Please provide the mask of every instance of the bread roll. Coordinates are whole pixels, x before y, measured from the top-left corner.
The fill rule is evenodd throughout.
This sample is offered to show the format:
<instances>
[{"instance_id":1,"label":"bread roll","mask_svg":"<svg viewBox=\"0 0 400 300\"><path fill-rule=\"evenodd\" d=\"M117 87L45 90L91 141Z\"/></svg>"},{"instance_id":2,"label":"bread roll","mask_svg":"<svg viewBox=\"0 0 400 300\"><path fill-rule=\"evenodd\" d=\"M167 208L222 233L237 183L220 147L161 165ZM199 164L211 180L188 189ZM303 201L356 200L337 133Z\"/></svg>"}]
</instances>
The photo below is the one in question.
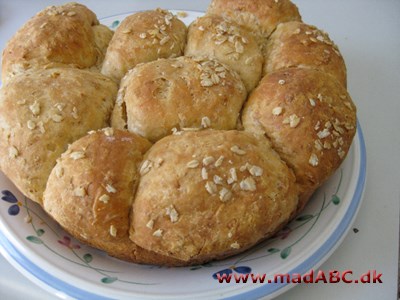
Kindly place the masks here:
<instances>
[{"instance_id":1,"label":"bread roll","mask_svg":"<svg viewBox=\"0 0 400 300\"><path fill-rule=\"evenodd\" d=\"M254 133L263 134L271 140L274 148L294 171L301 190L299 209L302 209L315 189L328 179L339 166L346 156L356 131L356 109L346 89L332 76L324 72L312 69L293 68L275 72L264 77L260 84L250 96L243 111L242 119L245 130Z\"/></svg>"},{"instance_id":2,"label":"bread roll","mask_svg":"<svg viewBox=\"0 0 400 300\"><path fill-rule=\"evenodd\" d=\"M51 63L55 63L75 66L79 68L89 68L101 62L101 55L105 45L101 48L96 42L94 31L98 25L98 21L94 13L84 6L76 3L69 3L61 6L51 6L40 12L28 21L10 40L7 44L3 52L2 59L2 81L5 82L11 77L24 71L31 68L40 68L44 65Z\"/></svg>"},{"instance_id":3,"label":"bread roll","mask_svg":"<svg viewBox=\"0 0 400 300\"><path fill-rule=\"evenodd\" d=\"M318 29L314 26L295 21L279 24L266 43L265 52L264 75L281 69L285 69L291 67L308 67L315 68L330 74L333 76L346 87L346 68L345 63L336 45L330 39L328 34Z\"/></svg>"},{"instance_id":4,"label":"bread roll","mask_svg":"<svg viewBox=\"0 0 400 300\"><path fill-rule=\"evenodd\" d=\"M183 52L186 41L186 27L184 23L167 11L159 9L152 11L147 11L136 13L124 19L117 29L109 45L102 69L102 73L118 81L126 74L126 72L140 63L153 61L159 58L165 58L181 56Z\"/></svg>"},{"instance_id":5,"label":"bread roll","mask_svg":"<svg viewBox=\"0 0 400 300\"><path fill-rule=\"evenodd\" d=\"M278 24L290 21L301 21L301 17L295 4L288 0L212 0L207 10L207 14L214 14L223 16L236 22L250 31L261 37L266 38L271 34Z\"/></svg>"},{"instance_id":6,"label":"bread roll","mask_svg":"<svg viewBox=\"0 0 400 300\"><path fill-rule=\"evenodd\" d=\"M12 78L0 89L0 168L13 182L23 194L35 201L41 203L44 189L49 175L57 159L65 150L68 144L85 135L87 131L104 127L107 123L116 97L117 87L115 83L101 74L73 68L54 68L28 71Z\"/></svg>"},{"instance_id":7,"label":"bread roll","mask_svg":"<svg viewBox=\"0 0 400 300\"><path fill-rule=\"evenodd\" d=\"M130 212L134 194L139 177L138 166L141 162L143 154L152 146L147 140L131 133L106 128L75 141L61 157L50 175L43 200L44 209L67 231L76 238L92 246L102 249L112 256L130 261L144 263L162 263L162 257L137 247L128 237ZM170 258L169 262L174 262Z\"/></svg>"},{"instance_id":8,"label":"bread roll","mask_svg":"<svg viewBox=\"0 0 400 300\"><path fill-rule=\"evenodd\" d=\"M94 39L96 46L99 51L98 56L96 67L99 70L101 70L101 65L103 62L106 52L108 45L110 42L113 36L114 32L107 27L107 26L103 25L99 25L93 26Z\"/></svg>"},{"instance_id":9,"label":"bread roll","mask_svg":"<svg viewBox=\"0 0 400 300\"><path fill-rule=\"evenodd\" d=\"M159 141L149 150L141 167L141 178L133 206L132 223L130 234L131 239L143 248L184 261L189 265L193 260L204 261L221 258L241 252L274 233L279 227L287 221L296 208L298 199L293 174L265 139L257 139L252 134L236 131L222 131L207 130L199 132L187 132L181 135L169 136Z\"/></svg>"},{"instance_id":10,"label":"bread roll","mask_svg":"<svg viewBox=\"0 0 400 300\"><path fill-rule=\"evenodd\" d=\"M246 30L242 28L237 24L229 21L220 16L205 16L197 19L190 25L188 33L188 41L185 50L185 55L190 56L206 56L215 58L228 66L240 75L246 87L247 91L251 91L258 83L261 77L263 58L261 51L257 42L253 35Z\"/></svg>"},{"instance_id":11,"label":"bread roll","mask_svg":"<svg viewBox=\"0 0 400 300\"><path fill-rule=\"evenodd\" d=\"M199 128L234 129L243 103L247 95L244 85L238 75L225 66L214 60L202 59L192 59L188 57L181 57L174 59L162 59L140 65L130 71L122 81L116 105L113 112L112 123L113 127L125 129L145 137L154 142L165 136L170 134L173 128L180 130L187 128Z\"/></svg>"},{"instance_id":12,"label":"bread roll","mask_svg":"<svg viewBox=\"0 0 400 300\"><path fill-rule=\"evenodd\" d=\"M261 77L263 59L261 51L253 35L237 25L236 23L228 21L221 17L217 16L205 16L199 18L189 26L188 38L188 42L185 49L185 55L196 57L207 56L216 59L225 64L238 73L242 79L247 91L251 91L257 84Z\"/></svg>"}]
</instances>

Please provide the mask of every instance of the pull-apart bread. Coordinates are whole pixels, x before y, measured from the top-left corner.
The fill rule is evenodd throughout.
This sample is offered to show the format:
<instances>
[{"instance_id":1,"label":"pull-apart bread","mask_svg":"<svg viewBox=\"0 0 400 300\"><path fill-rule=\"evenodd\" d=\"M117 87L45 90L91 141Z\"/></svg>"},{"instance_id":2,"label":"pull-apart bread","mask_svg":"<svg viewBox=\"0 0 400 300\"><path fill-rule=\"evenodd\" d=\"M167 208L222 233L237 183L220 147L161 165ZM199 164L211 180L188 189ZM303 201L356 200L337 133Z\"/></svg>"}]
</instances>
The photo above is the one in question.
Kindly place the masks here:
<instances>
[{"instance_id":1,"label":"pull-apart bread","mask_svg":"<svg viewBox=\"0 0 400 300\"><path fill-rule=\"evenodd\" d=\"M302 22L297 6L287 0L212 0L205 15L198 18L188 27L170 12L160 9L135 13L124 19L115 32L98 22L94 13L81 4L73 3L47 8L28 21L7 44L2 55L2 87L0 91L0 169L24 195L35 201L72 236L117 258L138 263L178 266L198 264L235 255L274 235L303 209L316 189L329 179L347 156L356 131L356 108L346 89L346 66L338 48L325 32Z\"/></svg>"}]
</instances>

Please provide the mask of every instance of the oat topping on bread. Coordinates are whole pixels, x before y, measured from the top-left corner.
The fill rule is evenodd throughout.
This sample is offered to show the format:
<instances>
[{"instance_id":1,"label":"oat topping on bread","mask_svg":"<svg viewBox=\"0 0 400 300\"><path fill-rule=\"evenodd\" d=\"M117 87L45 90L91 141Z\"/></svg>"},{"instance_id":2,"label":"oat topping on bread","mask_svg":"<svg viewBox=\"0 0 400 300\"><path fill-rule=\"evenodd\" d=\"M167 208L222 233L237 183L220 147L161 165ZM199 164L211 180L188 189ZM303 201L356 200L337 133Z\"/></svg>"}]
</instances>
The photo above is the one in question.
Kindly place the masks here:
<instances>
[{"instance_id":1,"label":"oat topping on bread","mask_svg":"<svg viewBox=\"0 0 400 300\"><path fill-rule=\"evenodd\" d=\"M326 33L314 26L303 23L296 5L287 0L212 0L206 14L186 25L169 11L158 9L134 13L125 18L114 32L98 21L96 16L88 7L75 3L48 7L31 18L8 42L2 56L2 86L0 90L0 169L24 195L36 202L72 236L117 258L135 263L177 266L200 264L238 254L273 235L295 217L307 204L311 196L339 167L346 157L356 132L356 107L347 91L346 66L338 48Z\"/></svg>"}]
</instances>

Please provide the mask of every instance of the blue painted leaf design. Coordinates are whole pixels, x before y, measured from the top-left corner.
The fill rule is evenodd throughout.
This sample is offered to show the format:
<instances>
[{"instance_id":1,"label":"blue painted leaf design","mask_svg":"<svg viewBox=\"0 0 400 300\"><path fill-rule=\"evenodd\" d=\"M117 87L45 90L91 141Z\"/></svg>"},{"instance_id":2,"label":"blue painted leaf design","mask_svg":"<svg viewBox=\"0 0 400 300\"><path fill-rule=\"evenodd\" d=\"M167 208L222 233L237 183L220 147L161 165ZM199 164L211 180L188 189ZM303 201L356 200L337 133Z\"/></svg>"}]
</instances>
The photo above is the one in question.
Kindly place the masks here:
<instances>
[{"instance_id":1,"label":"blue painted leaf design","mask_svg":"<svg viewBox=\"0 0 400 300\"><path fill-rule=\"evenodd\" d=\"M208 262L209 263L205 263L200 266L207 267L212 267L213 266L212 263Z\"/></svg>"},{"instance_id":2,"label":"blue painted leaf design","mask_svg":"<svg viewBox=\"0 0 400 300\"><path fill-rule=\"evenodd\" d=\"M36 232L38 236L41 236L46 232L42 229L38 229Z\"/></svg>"},{"instance_id":3,"label":"blue painted leaf design","mask_svg":"<svg viewBox=\"0 0 400 300\"><path fill-rule=\"evenodd\" d=\"M300 222L308 220L314 217L312 216L314 215L307 214L309 215L303 215L296 218L295 220Z\"/></svg>"},{"instance_id":4,"label":"blue painted leaf design","mask_svg":"<svg viewBox=\"0 0 400 300\"><path fill-rule=\"evenodd\" d=\"M40 238L33 236L29 236L25 238L27 239L27 240L33 243L38 244L43 244L43 242Z\"/></svg>"},{"instance_id":5,"label":"blue painted leaf design","mask_svg":"<svg viewBox=\"0 0 400 300\"><path fill-rule=\"evenodd\" d=\"M118 20L114 21L111 25L111 28L115 28L119 25L120 21Z\"/></svg>"},{"instance_id":6,"label":"blue painted leaf design","mask_svg":"<svg viewBox=\"0 0 400 300\"><path fill-rule=\"evenodd\" d=\"M286 259L289 255L291 252L291 248L290 246L286 248L281 251L280 255L282 259Z\"/></svg>"},{"instance_id":7,"label":"blue painted leaf design","mask_svg":"<svg viewBox=\"0 0 400 300\"><path fill-rule=\"evenodd\" d=\"M14 194L7 190L3 190L1 193L4 195L0 198L3 200L10 203L17 203L18 201L16 197L15 198Z\"/></svg>"},{"instance_id":8,"label":"blue painted leaf design","mask_svg":"<svg viewBox=\"0 0 400 300\"><path fill-rule=\"evenodd\" d=\"M17 204L13 204L15 205L10 206L8 210L8 214L14 216L18 215L18 214L20 211L20 209L18 205Z\"/></svg>"},{"instance_id":9,"label":"blue painted leaf design","mask_svg":"<svg viewBox=\"0 0 400 300\"><path fill-rule=\"evenodd\" d=\"M5 196L10 196L15 197L13 193L11 191L7 190L2 190L1 193Z\"/></svg>"},{"instance_id":10,"label":"blue painted leaf design","mask_svg":"<svg viewBox=\"0 0 400 300\"><path fill-rule=\"evenodd\" d=\"M280 252L280 249L275 248L271 248L267 250L268 252L273 253Z\"/></svg>"},{"instance_id":11,"label":"blue painted leaf design","mask_svg":"<svg viewBox=\"0 0 400 300\"><path fill-rule=\"evenodd\" d=\"M214 279L218 279L217 274L220 274L221 277L223 274L227 274L228 275L232 273L232 269L225 269L220 271L219 271L213 274L212 276Z\"/></svg>"},{"instance_id":12,"label":"blue painted leaf design","mask_svg":"<svg viewBox=\"0 0 400 300\"><path fill-rule=\"evenodd\" d=\"M333 195L331 200L334 205L338 205L340 203L340 199L336 194L334 195Z\"/></svg>"},{"instance_id":13,"label":"blue painted leaf design","mask_svg":"<svg viewBox=\"0 0 400 300\"><path fill-rule=\"evenodd\" d=\"M105 277L101 279L101 283L102 282L106 284L110 284L118 280L118 278L116 277Z\"/></svg>"},{"instance_id":14,"label":"blue painted leaf design","mask_svg":"<svg viewBox=\"0 0 400 300\"><path fill-rule=\"evenodd\" d=\"M88 253L84 255L83 258L84 259L86 263L90 263L93 259L93 256L89 253Z\"/></svg>"},{"instance_id":15,"label":"blue painted leaf design","mask_svg":"<svg viewBox=\"0 0 400 300\"><path fill-rule=\"evenodd\" d=\"M252 269L250 267L246 266L238 266L240 267L235 267L234 270L238 273L244 274L248 274L252 272L251 271Z\"/></svg>"}]
</instances>

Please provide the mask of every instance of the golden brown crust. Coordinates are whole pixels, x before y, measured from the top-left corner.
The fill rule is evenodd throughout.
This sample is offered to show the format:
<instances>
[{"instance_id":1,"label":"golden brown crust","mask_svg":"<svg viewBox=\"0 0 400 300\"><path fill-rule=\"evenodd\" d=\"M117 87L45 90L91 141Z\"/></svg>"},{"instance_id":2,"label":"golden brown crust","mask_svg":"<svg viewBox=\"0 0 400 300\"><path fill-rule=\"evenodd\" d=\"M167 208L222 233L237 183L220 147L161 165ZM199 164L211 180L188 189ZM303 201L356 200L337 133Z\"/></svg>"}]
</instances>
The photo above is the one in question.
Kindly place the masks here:
<instances>
[{"instance_id":1,"label":"golden brown crust","mask_svg":"<svg viewBox=\"0 0 400 300\"><path fill-rule=\"evenodd\" d=\"M0 154L0 163L1 169L25 195L35 201L40 203L47 179L57 159L65 150L68 144L85 135L87 131L104 127L109 118L117 91L117 87L114 82L101 74L72 68L55 69L28 71L9 80L0 91Z\"/></svg>"},{"instance_id":2,"label":"golden brown crust","mask_svg":"<svg viewBox=\"0 0 400 300\"><path fill-rule=\"evenodd\" d=\"M245 84L247 91L251 91L258 83L261 77L263 57L258 43L252 34L235 23L227 20L220 16L213 16L207 15L197 19L189 26L188 35L188 41L185 50L185 55L196 57L206 56L215 58L228 66L239 74Z\"/></svg>"},{"instance_id":3,"label":"golden brown crust","mask_svg":"<svg viewBox=\"0 0 400 300\"><path fill-rule=\"evenodd\" d=\"M96 25L92 27L94 35L94 41L98 50L98 57L96 65L97 69L97 70L101 69L101 65L103 62L107 49L108 46L113 36L114 32L106 26L101 24L100 25Z\"/></svg>"},{"instance_id":4,"label":"golden brown crust","mask_svg":"<svg viewBox=\"0 0 400 300\"><path fill-rule=\"evenodd\" d=\"M275 72L264 77L259 86L254 90L244 108L242 119L245 130L266 135L272 142L274 148L294 171L301 190L299 208L303 207L314 190L322 184L338 167L346 156L356 131L356 109L346 89L331 75L312 69L293 68Z\"/></svg>"},{"instance_id":5,"label":"golden brown crust","mask_svg":"<svg viewBox=\"0 0 400 300\"><path fill-rule=\"evenodd\" d=\"M156 10L140 12L127 17L121 23L117 29L109 45L102 69L102 73L118 81L126 74L126 72L140 63L153 61L162 58L176 57L182 55L186 41L186 27L184 23L167 11L159 9Z\"/></svg>"},{"instance_id":6,"label":"golden brown crust","mask_svg":"<svg viewBox=\"0 0 400 300\"><path fill-rule=\"evenodd\" d=\"M39 68L50 63L56 63L75 66L79 68L88 68L94 66L101 58L100 54L102 50L97 47L94 36L93 28L99 23L94 13L84 6L76 3L69 3L61 6L51 6L40 12L32 18L10 39L5 48L2 55L2 81L5 82L11 77L32 68Z\"/></svg>"},{"instance_id":7,"label":"golden brown crust","mask_svg":"<svg viewBox=\"0 0 400 300\"><path fill-rule=\"evenodd\" d=\"M165 10L143 11L127 17L114 33L107 27L99 24L93 12L77 3L49 7L29 20L8 43L3 54L3 86L0 92L0 168L24 194L40 204L72 236L117 258L137 263L177 266L187 266L224 258L242 252L274 234L303 209L315 189L328 179L346 157L356 130L356 109L346 90L346 68L340 53L327 34L310 25L303 24L296 6L288 0L212 0L206 15L190 24L188 35L185 24ZM240 115L248 91L254 90L251 94ZM111 111L113 128L107 127ZM266 75L259 83L263 70Z\"/></svg>"},{"instance_id":8,"label":"golden brown crust","mask_svg":"<svg viewBox=\"0 0 400 300\"><path fill-rule=\"evenodd\" d=\"M264 75L282 69L293 67L308 67L315 68L330 74L333 76L346 87L346 68L345 63L336 45L330 39L328 34L318 29L314 26L309 25L299 22L289 22L279 24L266 43L265 51Z\"/></svg>"},{"instance_id":9,"label":"golden brown crust","mask_svg":"<svg viewBox=\"0 0 400 300\"><path fill-rule=\"evenodd\" d=\"M225 257L240 252L272 234L281 224L286 222L297 205L297 190L294 183L294 176L286 165L271 148L265 139L259 139L248 133L236 131L224 131L207 130L198 132L187 132L180 135L169 136L156 143L145 156L141 169L142 174L133 207L131 239L143 248L190 263L194 260L208 260Z\"/></svg>"},{"instance_id":10,"label":"golden brown crust","mask_svg":"<svg viewBox=\"0 0 400 300\"><path fill-rule=\"evenodd\" d=\"M114 127L124 128L143 136L154 142L165 136L170 134L173 128L180 130L186 128L199 128L234 129L240 111L247 95L244 85L238 75L225 66L214 60L202 59L192 59L187 56L174 59L163 59L139 65L128 73L122 81L112 121Z\"/></svg>"},{"instance_id":11,"label":"golden brown crust","mask_svg":"<svg viewBox=\"0 0 400 300\"><path fill-rule=\"evenodd\" d=\"M130 218L130 211L135 191L139 177L138 166L141 162L142 156L151 146L150 142L132 133L106 128L90 134L74 142L62 156L50 174L43 200L44 209L66 230L72 235L90 245L106 251L110 256L141 263L161 263L166 262L173 263L174 259L168 259L137 247L128 237Z\"/></svg>"},{"instance_id":12,"label":"golden brown crust","mask_svg":"<svg viewBox=\"0 0 400 300\"><path fill-rule=\"evenodd\" d=\"M301 17L298 10L297 6L288 0L213 0L208 8L207 14L221 15L236 22L250 31L261 37L266 38L271 34L278 24L290 21L301 21Z\"/></svg>"}]
</instances>

